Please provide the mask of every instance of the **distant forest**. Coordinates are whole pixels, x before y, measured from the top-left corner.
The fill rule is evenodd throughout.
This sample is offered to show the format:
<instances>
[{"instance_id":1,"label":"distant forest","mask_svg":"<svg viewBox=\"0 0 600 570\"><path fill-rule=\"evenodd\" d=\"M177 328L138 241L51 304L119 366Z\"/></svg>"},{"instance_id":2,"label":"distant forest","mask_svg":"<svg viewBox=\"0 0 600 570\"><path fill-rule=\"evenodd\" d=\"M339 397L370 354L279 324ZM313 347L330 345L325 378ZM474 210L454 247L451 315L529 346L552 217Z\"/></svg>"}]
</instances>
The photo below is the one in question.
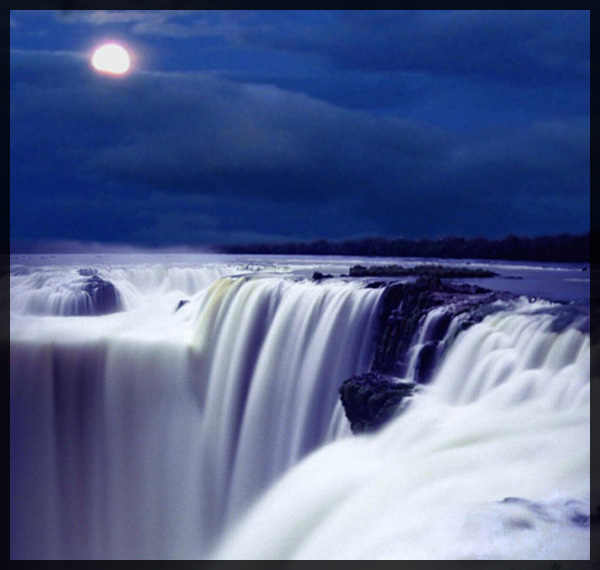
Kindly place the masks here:
<instances>
[{"instance_id":1,"label":"distant forest","mask_svg":"<svg viewBox=\"0 0 600 570\"><path fill-rule=\"evenodd\" d=\"M274 243L229 245L219 246L219 251L226 253L304 255L350 255L370 257L415 257L489 259L560 262L590 262L590 250L591 234L587 234L577 236L564 234L555 236L533 237L520 237L512 235L496 240L491 240L481 237L476 238L448 237L437 239L424 239L414 240L402 238L369 238L340 241L330 241L322 239L310 242L290 243ZM594 232L595 239L598 233Z\"/></svg>"}]
</instances>

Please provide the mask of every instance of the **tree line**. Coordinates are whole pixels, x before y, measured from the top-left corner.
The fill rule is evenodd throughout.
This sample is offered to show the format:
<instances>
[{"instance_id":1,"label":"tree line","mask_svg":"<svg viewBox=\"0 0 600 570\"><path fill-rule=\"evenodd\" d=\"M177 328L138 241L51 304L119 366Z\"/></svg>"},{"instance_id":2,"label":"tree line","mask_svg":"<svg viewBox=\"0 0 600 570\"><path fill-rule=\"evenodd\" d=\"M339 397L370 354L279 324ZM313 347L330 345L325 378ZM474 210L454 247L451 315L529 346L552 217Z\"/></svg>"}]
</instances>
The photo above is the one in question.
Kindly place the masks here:
<instances>
[{"instance_id":1,"label":"tree line","mask_svg":"<svg viewBox=\"0 0 600 570\"><path fill-rule=\"evenodd\" d=\"M468 259L491 259L558 262L590 262L590 253L591 233L580 235L563 234L554 236L522 237L511 235L501 239L492 240L482 237L473 238L455 237L445 237L437 239L425 239L387 238L379 237L338 241L332 241L321 239L309 242L266 243L223 245L218 248L220 252L240 254L322 255L351 255L369 257L420 257Z\"/></svg>"}]
</instances>

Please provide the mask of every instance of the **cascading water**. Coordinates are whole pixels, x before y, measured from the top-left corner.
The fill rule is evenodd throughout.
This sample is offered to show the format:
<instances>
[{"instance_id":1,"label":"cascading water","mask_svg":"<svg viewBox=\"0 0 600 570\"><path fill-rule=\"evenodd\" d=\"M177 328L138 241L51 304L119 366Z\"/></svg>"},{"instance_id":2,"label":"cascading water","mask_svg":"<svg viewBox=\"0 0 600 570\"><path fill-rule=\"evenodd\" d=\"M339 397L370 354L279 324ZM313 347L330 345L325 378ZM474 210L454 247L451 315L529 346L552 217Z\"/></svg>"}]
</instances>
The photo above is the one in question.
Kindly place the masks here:
<instances>
[{"instance_id":1,"label":"cascading water","mask_svg":"<svg viewBox=\"0 0 600 570\"><path fill-rule=\"evenodd\" d=\"M219 280L175 312L173 302L99 317L44 317L44 327L31 331L41 317L16 314L11 329L11 547L13 558L172 558L201 557L222 526L234 519L269 483L319 445L348 433L336 390L343 379L369 368L379 291L341 283L317 284L273 278L241 278Z\"/></svg>"},{"instance_id":2,"label":"cascading water","mask_svg":"<svg viewBox=\"0 0 600 570\"><path fill-rule=\"evenodd\" d=\"M103 265L99 270L60 265L49 265L33 269L25 265L11 266L10 278L11 313L64 316L83 316L95 314L93 292L92 288L98 289L98 285L114 290L116 299L111 311L136 309L150 302L161 303L185 296L192 296L206 288L216 279L239 271L239 267L220 264L203 265L198 267L152 264L120 266Z\"/></svg>"},{"instance_id":3,"label":"cascading water","mask_svg":"<svg viewBox=\"0 0 600 570\"><path fill-rule=\"evenodd\" d=\"M528 305L491 315L459 336L437 371L431 385L423 388L407 410L381 432L336 442L314 454L280 481L227 536L215 554L216 558L257 559L589 559L589 508L590 335L571 328L561 333L552 332L553 316L535 313L546 304Z\"/></svg>"},{"instance_id":4,"label":"cascading water","mask_svg":"<svg viewBox=\"0 0 600 570\"><path fill-rule=\"evenodd\" d=\"M576 323L558 326L557 305L539 301L505 305L462 333L466 311L457 315L446 306L432 307L423 317L406 355L405 379L418 381L427 351L433 374L396 418L379 432L352 437L337 391L344 380L367 372L373 363L384 290L336 280L319 283L270 275L255 277L238 264L215 263L207 266L113 265L11 267L11 558L375 558L425 559L480 558L586 558L589 554L589 333ZM94 277L115 287L120 310L99 314L101 297L81 288ZM88 295L91 305L72 299Z\"/></svg>"},{"instance_id":5,"label":"cascading water","mask_svg":"<svg viewBox=\"0 0 600 570\"><path fill-rule=\"evenodd\" d=\"M368 368L372 354L372 337L364 332L373 329L379 292L332 284L324 287L306 283L294 283L279 279L225 280L216 283L205 299L194 323L193 350L198 352L198 398L204 411L205 439L205 481L213 482L215 487L205 486L210 504L209 531L216 531L225 517L235 516L271 481L309 452L337 435L336 425L342 417L337 390L340 380Z\"/></svg>"}]
</instances>

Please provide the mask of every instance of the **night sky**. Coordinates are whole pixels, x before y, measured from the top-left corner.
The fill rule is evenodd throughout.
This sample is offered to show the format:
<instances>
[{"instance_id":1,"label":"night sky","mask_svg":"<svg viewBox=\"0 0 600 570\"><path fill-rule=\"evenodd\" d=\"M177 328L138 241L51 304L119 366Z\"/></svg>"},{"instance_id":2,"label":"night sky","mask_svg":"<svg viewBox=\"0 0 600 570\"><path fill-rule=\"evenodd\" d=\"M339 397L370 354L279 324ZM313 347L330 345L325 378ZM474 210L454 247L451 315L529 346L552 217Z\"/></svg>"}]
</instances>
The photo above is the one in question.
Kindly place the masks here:
<instances>
[{"instance_id":1,"label":"night sky","mask_svg":"<svg viewBox=\"0 0 600 570\"><path fill-rule=\"evenodd\" d=\"M512 234L528 236L589 232L590 221L590 11L328 11L215 11L10 11L10 127L11 241L68 242L159 246L311 240L317 238L484 236L492 239ZM106 41L117 41L130 50L135 62L129 75L117 77L95 72L89 62L93 49Z\"/></svg>"}]
</instances>

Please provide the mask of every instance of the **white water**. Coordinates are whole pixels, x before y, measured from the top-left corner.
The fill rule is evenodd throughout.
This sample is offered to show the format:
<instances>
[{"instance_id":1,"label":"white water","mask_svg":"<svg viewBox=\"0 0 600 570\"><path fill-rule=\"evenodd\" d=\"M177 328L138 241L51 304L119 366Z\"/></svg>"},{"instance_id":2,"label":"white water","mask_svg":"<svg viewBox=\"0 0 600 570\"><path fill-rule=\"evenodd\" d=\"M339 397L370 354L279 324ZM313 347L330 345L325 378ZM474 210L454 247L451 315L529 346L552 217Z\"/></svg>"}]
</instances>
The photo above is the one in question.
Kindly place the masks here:
<instances>
[{"instance_id":1,"label":"white water","mask_svg":"<svg viewBox=\"0 0 600 570\"><path fill-rule=\"evenodd\" d=\"M223 278L195 296L190 302L174 313L176 296L159 304L153 294L128 311L100 317L41 317L14 313L11 323L11 551L14 558L172 558L203 557L212 538L275 478L316 447L349 432L336 392L341 381L368 368L372 357L374 322L380 291L332 282L323 286L274 278Z\"/></svg>"},{"instance_id":2,"label":"white water","mask_svg":"<svg viewBox=\"0 0 600 570\"><path fill-rule=\"evenodd\" d=\"M243 522L230 532L214 554L215 558L258 559L589 559L589 527L571 524L568 518L589 513L589 397L590 354L589 337L574 330L558 335L548 331L551 317L531 314L531 307L523 307L522 312L500 313L487 318L458 337L434 379L405 412L378 434L342 440L322 449L294 469L257 504ZM508 496L531 501L499 503Z\"/></svg>"},{"instance_id":3,"label":"white water","mask_svg":"<svg viewBox=\"0 0 600 570\"><path fill-rule=\"evenodd\" d=\"M176 303L183 298L188 298L203 290L218 278L240 272L241 267L222 264L204 264L200 266L188 266L152 264L147 263L139 265L102 265L97 272L97 276L114 284L119 293L122 309L131 310L150 303L161 304L168 300ZM79 274L78 270L88 266L52 265L32 269L25 265L11 267L10 285L11 307L11 314L26 314L67 316L92 314L90 296L82 289L87 277Z\"/></svg>"},{"instance_id":4,"label":"white water","mask_svg":"<svg viewBox=\"0 0 600 570\"><path fill-rule=\"evenodd\" d=\"M97 274L117 285L126 311L99 317L66 317L71 291L68 284L80 277L72 265L17 271L11 278L11 558L341 558L458 559L462 558L579 559L589 557L589 526L569 523L576 514L589 514L589 337L572 328L560 334L550 332L552 316L534 313L547 303L523 304L519 310L492 315L455 338L431 382L400 417L376 435L351 437L336 391L343 380L370 367L379 291L333 280L317 284L278 277L215 279L242 272L240 265L212 264L208 266L100 266ZM424 344L440 312L432 310L416 342ZM498 502L514 496L535 502ZM454 337L457 323L452 323L446 339ZM182 297L191 301L174 312Z\"/></svg>"}]
</instances>

